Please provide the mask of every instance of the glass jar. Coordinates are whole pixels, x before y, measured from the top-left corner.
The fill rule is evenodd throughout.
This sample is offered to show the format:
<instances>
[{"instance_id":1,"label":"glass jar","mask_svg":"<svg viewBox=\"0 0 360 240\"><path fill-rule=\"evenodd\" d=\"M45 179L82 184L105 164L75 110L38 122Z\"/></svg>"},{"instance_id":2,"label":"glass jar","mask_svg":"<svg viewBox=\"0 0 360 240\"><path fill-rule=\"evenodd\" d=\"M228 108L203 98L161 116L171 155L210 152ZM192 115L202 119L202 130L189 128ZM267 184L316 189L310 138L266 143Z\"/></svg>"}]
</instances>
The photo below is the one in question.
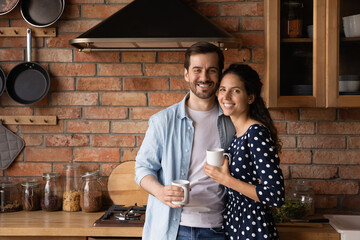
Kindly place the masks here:
<instances>
[{"instance_id":1,"label":"glass jar","mask_svg":"<svg viewBox=\"0 0 360 240\"><path fill-rule=\"evenodd\" d=\"M73 212L76 211L80 211L80 197L81 187L80 182L81 178L80 165L75 163L70 163L68 164L64 164L63 174L64 180L63 206L63 211Z\"/></svg>"},{"instance_id":2,"label":"glass jar","mask_svg":"<svg viewBox=\"0 0 360 240\"><path fill-rule=\"evenodd\" d=\"M101 209L102 205L102 187L100 181L99 174L99 170L95 170L95 171L88 172L83 175L82 176L83 184L82 182L81 195L80 202L82 211L87 212L93 212L98 211Z\"/></svg>"},{"instance_id":3,"label":"glass jar","mask_svg":"<svg viewBox=\"0 0 360 240\"><path fill-rule=\"evenodd\" d=\"M10 212L19 211L22 209L21 202L21 195L20 190L18 187L18 183L11 181L7 178L6 177L1 180L0 185L0 203L1 207L0 211L3 212Z\"/></svg>"},{"instance_id":4,"label":"glass jar","mask_svg":"<svg viewBox=\"0 0 360 240\"><path fill-rule=\"evenodd\" d=\"M43 178L45 182L43 190L43 194L41 202L41 206L42 210L49 211L54 211L61 210L62 202L62 188L60 180L60 174L57 172L51 172L47 173L43 173Z\"/></svg>"},{"instance_id":5,"label":"glass jar","mask_svg":"<svg viewBox=\"0 0 360 240\"><path fill-rule=\"evenodd\" d=\"M21 183L22 189L22 202L23 210L29 211L38 210L42 207L40 206L41 200L41 193L40 182L36 180L28 180L30 181L25 181Z\"/></svg>"},{"instance_id":6,"label":"glass jar","mask_svg":"<svg viewBox=\"0 0 360 240\"><path fill-rule=\"evenodd\" d=\"M282 8L281 24L281 33L282 37L287 38L298 38L302 37L303 17L303 4L301 0L286 0L288 1L284 1Z\"/></svg>"},{"instance_id":7,"label":"glass jar","mask_svg":"<svg viewBox=\"0 0 360 240\"><path fill-rule=\"evenodd\" d=\"M303 218L315 214L314 192L313 192L311 184L304 181L303 181L298 180L291 188L289 197L292 202L294 205L299 207L299 211L298 211L301 216L293 216L296 218Z\"/></svg>"}]
</instances>

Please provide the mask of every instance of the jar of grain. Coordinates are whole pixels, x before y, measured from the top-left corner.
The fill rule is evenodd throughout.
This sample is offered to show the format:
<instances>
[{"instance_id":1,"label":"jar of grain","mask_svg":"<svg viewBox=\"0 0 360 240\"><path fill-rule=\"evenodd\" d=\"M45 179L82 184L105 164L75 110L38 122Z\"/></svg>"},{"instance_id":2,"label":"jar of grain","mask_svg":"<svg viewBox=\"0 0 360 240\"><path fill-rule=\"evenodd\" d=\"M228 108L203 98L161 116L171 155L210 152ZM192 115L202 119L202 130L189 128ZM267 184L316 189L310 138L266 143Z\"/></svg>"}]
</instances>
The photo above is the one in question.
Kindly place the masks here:
<instances>
[{"instance_id":1,"label":"jar of grain","mask_svg":"<svg viewBox=\"0 0 360 240\"><path fill-rule=\"evenodd\" d=\"M63 173L64 181L63 206L63 211L73 212L76 211L80 211L80 192L81 188L80 184L81 174L80 169L80 165L75 163L69 163L64 165Z\"/></svg>"},{"instance_id":2,"label":"jar of grain","mask_svg":"<svg viewBox=\"0 0 360 240\"><path fill-rule=\"evenodd\" d=\"M40 207L41 197L41 193L40 182L36 180L29 180L21 183L22 189L22 202L23 210L27 211L31 211L38 210L42 207Z\"/></svg>"},{"instance_id":3,"label":"jar of grain","mask_svg":"<svg viewBox=\"0 0 360 240\"><path fill-rule=\"evenodd\" d=\"M43 173L43 178L45 182L44 185L42 198L41 202L41 206L42 210L49 211L56 211L61 210L62 202L62 193L63 195L60 179L60 174L57 172L50 172L46 173Z\"/></svg>"},{"instance_id":4,"label":"jar of grain","mask_svg":"<svg viewBox=\"0 0 360 240\"><path fill-rule=\"evenodd\" d=\"M82 211L87 212L93 212L98 211L101 209L102 205L102 189L99 176L99 170L95 170L95 171L88 172L83 175L82 176L83 183L82 184L81 195L80 202Z\"/></svg>"},{"instance_id":5,"label":"jar of grain","mask_svg":"<svg viewBox=\"0 0 360 240\"><path fill-rule=\"evenodd\" d=\"M18 183L10 180L6 177L5 177L1 179L0 186L0 211L3 212L10 212L19 211L22 209L21 202L21 195L20 191L18 187Z\"/></svg>"}]
</instances>

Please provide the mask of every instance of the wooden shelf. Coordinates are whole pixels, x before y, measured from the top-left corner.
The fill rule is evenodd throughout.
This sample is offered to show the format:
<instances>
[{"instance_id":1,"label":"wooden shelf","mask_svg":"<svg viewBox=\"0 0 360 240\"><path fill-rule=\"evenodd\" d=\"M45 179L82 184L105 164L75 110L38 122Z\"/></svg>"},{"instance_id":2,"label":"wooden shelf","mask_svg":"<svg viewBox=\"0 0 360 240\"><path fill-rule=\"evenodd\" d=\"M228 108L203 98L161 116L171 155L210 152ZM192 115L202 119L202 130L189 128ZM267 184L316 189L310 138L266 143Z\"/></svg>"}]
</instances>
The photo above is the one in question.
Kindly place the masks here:
<instances>
[{"instance_id":1,"label":"wooden shelf","mask_svg":"<svg viewBox=\"0 0 360 240\"><path fill-rule=\"evenodd\" d=\"M9 125L13 124L20 125L56 125L57 123L57 117L55 116L0 116L0 120L2 123L3 124Z\"/></svg>"},{"instance_id":2,"label":"wooden shelf","mask_svg":"<svg viewBox=\"0 0 360 240\"><path fill-rule=\"evenodd\" d=\"M292 43L298 43L307 42L311 42L314 40L311 38L283 38L282 37L281 42Z\"/></svg>"}]
</instances>

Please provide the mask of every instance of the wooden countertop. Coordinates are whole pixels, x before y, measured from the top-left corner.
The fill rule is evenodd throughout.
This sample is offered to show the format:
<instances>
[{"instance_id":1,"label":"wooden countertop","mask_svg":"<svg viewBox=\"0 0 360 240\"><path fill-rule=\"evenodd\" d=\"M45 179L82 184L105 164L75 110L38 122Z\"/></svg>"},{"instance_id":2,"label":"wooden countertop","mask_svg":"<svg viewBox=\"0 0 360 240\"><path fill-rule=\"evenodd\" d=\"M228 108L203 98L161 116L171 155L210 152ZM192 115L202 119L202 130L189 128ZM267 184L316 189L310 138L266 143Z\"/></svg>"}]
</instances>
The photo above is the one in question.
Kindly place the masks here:
<instances>
[{"instance_id":1,"label":"wooden countertop","mask_svg":"<svg viewBox=\"0 0 360 240\"><path fill-rule=\"evenodd\" d=\"M93 223L102 216L104 212L89 213L79 212L69 212L59 211L55 212L37 211L27 212L29 211L21 211L9 213L0 213L0 236L68 236L77 237L82 236L125 237L141 237L142 231L142 227L93 227ZM340 234L335 231L329 224L315 223L291 223L287 224L277 224L279 233L281 239L302 240L340 240Z\"/></svg>"}]
</instances>

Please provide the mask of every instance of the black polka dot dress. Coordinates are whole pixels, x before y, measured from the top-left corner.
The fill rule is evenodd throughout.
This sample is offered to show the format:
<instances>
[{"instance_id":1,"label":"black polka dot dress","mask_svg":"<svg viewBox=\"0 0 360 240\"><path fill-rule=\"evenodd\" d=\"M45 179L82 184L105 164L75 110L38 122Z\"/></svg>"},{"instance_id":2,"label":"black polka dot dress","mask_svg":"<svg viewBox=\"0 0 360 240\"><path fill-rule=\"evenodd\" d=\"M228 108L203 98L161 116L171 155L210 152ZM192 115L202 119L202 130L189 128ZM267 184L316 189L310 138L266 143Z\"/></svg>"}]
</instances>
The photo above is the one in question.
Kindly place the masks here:
<instances>
[{"instance_id":1,"label":"black polka dot dress","mask_svg":"<svg viewBox=\"0 0 360 240\"><path fill-rule=\"evenodd\" d=\"M231 145L228 150L231 156L230 167L230 172L233 177L250 184L256 185L256 191L260 202L255 201L230 188L226 188L228 195L228 199L224 215L224 227L227 239L258 240L262 239L269 240L279 239L276 227L270 211L269 206L280 207L284 200L284 181L282 172L279 166L280 161L268 129L262 125L256 124L250 126L246 133L240 137L235 136Z\"/></svg>"}]
</instances>

